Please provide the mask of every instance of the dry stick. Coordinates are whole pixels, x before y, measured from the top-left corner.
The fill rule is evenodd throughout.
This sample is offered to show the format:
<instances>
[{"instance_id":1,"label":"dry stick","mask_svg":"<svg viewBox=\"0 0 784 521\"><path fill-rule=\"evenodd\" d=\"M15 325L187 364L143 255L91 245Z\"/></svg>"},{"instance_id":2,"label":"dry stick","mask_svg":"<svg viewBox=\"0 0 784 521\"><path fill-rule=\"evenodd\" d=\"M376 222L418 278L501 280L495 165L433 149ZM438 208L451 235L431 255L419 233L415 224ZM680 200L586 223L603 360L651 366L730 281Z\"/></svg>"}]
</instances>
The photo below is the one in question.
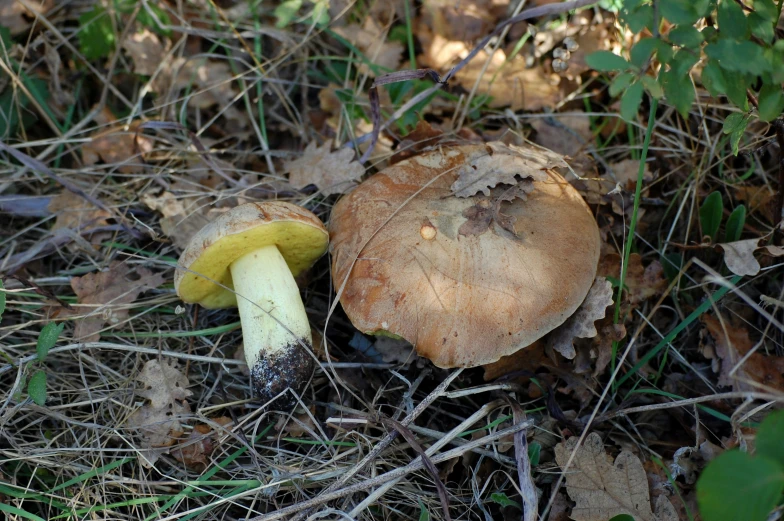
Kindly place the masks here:
<instances>
[{"instance_id":1,"label":"dry stick","mask_svg":"<svg viewBox=\"0 0 784 521\"><path fill-rule=\"evenodd\" d=\"M527 430L523 429L514 434L514 441L515 455L517 462L518 478L521 494L523 514L523 521L536 521L538 512L538 499L531 472L531 465L528 453ZM526 421L526 415L523 409L518 402L507 394L504 397L512 408L515 425Z\"/></svg>"},{"instance_id":2,"label":"dry stick","mask_svg":"<svg viewBox=\"0 0 784 521\"><path fill-rule=\"evenodd\" d=\"M436 442L432 446L427 449L426 453L430 458L438 451L446 445L452 443L461 446L465 446L468 442L457 437L462 433L502 404L502 400L495 400L484 405L473 414L447 433L439 435ZM360 513L378 500L382 496L403 479L402 476L384 484L372 493L366 498L349 513L350 518L356 519ZM496 458L495 454L488 457ZM415 430L413 425L411 430Z\"/></svg>"},{"instance_id":3,"label":"dry stick","mask_svg":"<svg viewBox=\"0 0 784 521\"><path fill-rule=\"evenodd\" d=\"M422 69L415 71L400 71L379 77L374 81L369 95L371 100L371 113L374 117L374 128L371 132L360 137L353 141L353 147L369 139L371 140L371 144L360 159L360 163L366 162L375 146L381 131L385 130L410 109L422 100L439 90L458 72L468 64L494 37L498 35L508 26L533 18L563 13L596 3L596 0L573 0L569 2L550 4L529 9L498 24L494 30L479 42L463 60L456 65L442 78L432 69ZM397 110L393 114L383 125L379 126L380 117L374 116L379 113L377 88L382 85L406 80L414 77L423 78L427 76L432 77L437 84L411 99ZM375 98L376 107L372 106Z\"/></svg>"},{"instance_id":4,"label":"dry stick","mask_svg":"<svg viewBox=\"0 0 784 521\"><path fill-rule=\"evenodd\" d=\"M397 431L392 431L383 439L359 462L328 487L318 496L314 500L327 496L344 485L371 462L379 456L384 450L390 446L397 436ZM438 398L439 398L457 376L464 370L460 368L451 374L426 397L417 406L407 417L400 422L402 426L408 426ZM308 515L307 511L300 516L295 517L292 521L299 519Z\"/></svg>"},{"instance_id":5,"label":"dry stick","mask_svg":"<svg viewBox=\"0 0 784 521\"><path fill-rule=\"evenodd\" d=\"M323 504L385 483L389 481L397 479L424 468L425 467L420 457L407 465L390 471L368 480L341 489L323 493L316 497L278 510L272 513L247 519L247 521L272 521L290 516L297 513L317 507ZM500 430L491 435L468 442L464 445L432 457L432 463L437 464L461 456L465 453L499 439L516 433L533 425L531 420ZM168 521L180 517L184 512L176 516L159 520Z\"/></svg>"},{"instance_id":6,"label":"dry stick","mask_svg":"<svg viewBox=\"0 0 784 521\"><path fill-rule=\"evenodd\" d=\"M596 418L596 422L606 421L612 419L634 413L688 406L704 402L709 402L730 399L744 399L749 398L757 400L762 400L780 402L784 402L784 395L754 392L728 392L726 393L719 393L712 395L680 400L669 402L633 407L611 412L600 416Z\"/></svg>"}]
</instances>

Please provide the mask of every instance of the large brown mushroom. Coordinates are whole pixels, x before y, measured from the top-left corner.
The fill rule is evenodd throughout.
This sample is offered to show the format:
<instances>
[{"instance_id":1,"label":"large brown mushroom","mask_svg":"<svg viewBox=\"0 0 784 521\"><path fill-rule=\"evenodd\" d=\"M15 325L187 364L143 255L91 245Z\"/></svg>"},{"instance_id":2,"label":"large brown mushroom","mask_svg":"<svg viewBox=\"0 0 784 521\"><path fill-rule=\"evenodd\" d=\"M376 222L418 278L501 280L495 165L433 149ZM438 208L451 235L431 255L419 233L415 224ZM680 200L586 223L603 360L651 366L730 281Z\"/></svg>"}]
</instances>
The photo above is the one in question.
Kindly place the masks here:
<instances>
[{"instance_id":1,"label":"large brown mushroom","mask_svg":"<svg viewBox=\"0 0 784 521\"><path fill-rule=\"evenodd\" d=\"M565 165L531 148L515 148L496 143L438 147L384 169L339 201L333 209L330 225L333 280L344 310L360 332L398 336L414 344L418 352L439 367L473 367L494 362L529 345L564 322L579 307L595 279L600 249L599 230L590 210L576 190L550 167ZM474 182L479 189L465 189Z\"/></svg>"}]
</instances>

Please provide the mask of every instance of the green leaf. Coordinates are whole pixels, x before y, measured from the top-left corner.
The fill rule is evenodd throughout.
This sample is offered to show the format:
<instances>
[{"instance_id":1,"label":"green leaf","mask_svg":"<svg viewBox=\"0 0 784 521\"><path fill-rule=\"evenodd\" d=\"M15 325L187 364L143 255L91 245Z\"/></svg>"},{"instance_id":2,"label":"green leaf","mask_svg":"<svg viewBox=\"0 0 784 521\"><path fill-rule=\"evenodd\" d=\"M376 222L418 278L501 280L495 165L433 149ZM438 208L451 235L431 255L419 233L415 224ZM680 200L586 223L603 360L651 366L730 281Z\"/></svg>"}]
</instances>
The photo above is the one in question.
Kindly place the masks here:
<instances>
[{"instance_id":1,"label":"green leaf","mask_svg":"<svg viewBox=\"0 0 784 521\"><path fill-rule=\"evenodd\" d=\"M623 119L627 121L633 121L635 118L639 110L643 95L643 87L642 83L638 81L630 86L624 93L621 99L621 108L620 112Z\"/></svg>"},{"instance_id":2,"label":"green leaf","mask_svg":"<svg viewBox=\"0 0 784 521\"><path fill-rule=\"evenodd\" d=\"M773 461L759 457L755 458L743 452L732 450L719 455L703 471L697 483L697 498L700 512L704 521L765 521L778 502L784 489L784 470Z\"/></svg>"},{"instance_id":3,"label":"green leaf","mask_svg":"<svg viewBox=\"0 0 784 521\"><path fill-rule=\"evenodd\" d=\"M718 26L720 34L724 37L739 40L747 38L749 33L748 22L741 6L733 0L721 0L718 6Z\"/></svg>"},{"instance_id":4,"label":"green leaf","mask_svg":"<svg viewBox=\"0 0 784 521\"><path fill-rule=\"evenodd\" d=\"M777 411L770 414L764 419L757 432L756 437L756 456L764 458L775 462L784 470L784 431L784 411Z\"/></svg>"},{"instance_id":5,"label":"green leaf","mask_svg":"<svg viewBox=\"0 0 784 521\"><path fill-rule=\"evenodd\" d=\"M765 43L770 44L773 40L775 35L774 32L774 27L772 21L755 12L750 14L747 18L748 24L750 26L752 34L757 37Z\"/></svg>"},{"instance_id":6,"label":"green leaf","mask_svg":"<svg viewBox=\"0 0 784 521\"><path fill-rule=\"evenodd\" d=\"M762 121L772 121L780 116L784 108L784 93L779 85L775 85L765 84L760 91L758 101L758 106L759 116Z\"/></svg>"},{"instance_id":7,"label":"green leaf","mask_svg":"<svg viewBox=\"0 0 784 521\"><path fill-rule=\"evenodd\" d=\"M653 7L649 3L632 8L625 5L621 12L621 19L624 24L626 24L633 33L640 33L643 29L652 27L653 23ZM631 2L626 1L625 4L630 4Z\"/></svg>"},{"instance_id":8,"label":"green leaf","mask_svg":"<svg viewBox=\"0 0 784 521\"><path fill-rule=\"evenodd\" d=\"M743 74L728 72L724 71L724 76L727 98L744 111L749 111L749 105L746 90L751 86L751 82L748 76Z\"/></svg>"},{"instance_id":9,"label":"green leaf","mask_svg":"<svg viewBox=\"0 0 784 521\"><path fill-rule=\"evenodd\" d=\"M600 50L587 55L585 59L587 65L595 70L603 72L612 71L620 71L628 69L631 65L624 58L609 51L604 50Z\"/></svg>"},{"instance_id":10,"label":"green leaf","mask_svg":"<svg viewBox=\"0 0 784 521\"><path fill-rule=\"evenodd\" d=\"M43 370L39 370L31 377L27 389L29 397L38 405L42 407L45 403L47 398L46 381L46 374Z\"/></svg>"},{"instance_id":11,"label":"green leaf","mask_svg":"<svg viewBox=\"0 0 784 521\"><path fill-rule=\"evenodd\" d=\"M302 0L285 0L276 7L273 13L277 20L275 24L276 28L284 28L291 24L302 6Z\"/></svg>"},{"instance_id":12,"label":"green leaf","mask_svg":"<svg viewBox=\"0 0 784 521\"><path fill-rule=\"evenodd\" d=\"M718 60L722 68L728 71L735 71L757 75L759 75L770 70L771 65L765 58L762 47L750 41L736 41L723 38L714 43L708 44L705 48L705 52L710 58Z\"/></svg>"},{"instance_id":13,"label":"green leaf","mask_svg":"<svg viewBox=\"0 0 784 521\"><path fill-rule=\"evenodd\" d=\"M152 2L148 2L139 12L137 16L137 21L142 25L163 36L171 36L174 31L164 26L171 26L171 21L167 13L160 7ZM131 4L131 10L135 7L136 0L132 0L128 3Z\"/></svg>"},{"instance_id":14,"label":"green leaf","mask_svg":"<svg viewBox=\"0 0 784 521\"><path fill-rule=\"evenodd\" d=\"M693 26L686 25L684 26L679 26L669 32L668 39L675 44L691 48L698 47L703 41L703 34Z\"/></svg>"},{"instance_id":15,"label":"green leaf","mask_svg":"<svg viewBox=\"0 0 784 521\"><path fill-rule=\"evenodd\" d=\"M528 453L530 464L533 468L539 464L541 452L541 446L538 442L534 442L529 445Z\"/></svg>"},{"instance_id":16,"label":"green leaf","mask_svg":"<svg viewBox=\"0 0 784 521\"><path fill-rule=\"evenodd\" d=\"M632 48L630 52L630 61L635 67L642 68L649 59L650 59L657 47L657 38L643 38L636 43Z\"/></svg>"},{"instance_id":17,"label":"green leaf","mask_svg":"<svg viewBox=\"0 0 784 521\"><path fill-rule=\"evenodd\" d=\"M744 133L750 117L746 114L737 113L733 113L726 118L723 127L723 133L729 135L733 154L737 156L739 149L739 143Z\"/></svg>"},{"instance_id":18,"label":"green leaf","mask_svg":"<svg viewBox=\"0 0 784 521\"><path fill-rule=\"evenodd\" d=\"M619 514L610 519L609 521L635 521L634 517L628 514Z\"/></svg>"},{"instance_id":19,"label":"green leaf","mask_svg":"<svg viewBox=\"0 0 784 521\"><path fill-rule=\"evenodd\" d=\"M672 59L674 54L674 50L671 44L660 39L656 39L657 55L658 60L663 63L668 64L670 63Z\"/></svg>"},{"instance_id":20,"label":"green leaf","mask_svg":"<svg viewBox=\"0 0 784 521\"><path fill-rule=\"evenodd\" d=\"M671 22L676 24L691 25L695 23L699 17L689 2L685 2L682 0L659 0L659 7L662 16Z\"/></svg>"},{"instance_id":21,"label":"green leaf","mask_svg":"<svg viewBox=\"0 0 784 521\"><path fill-rule=\"evenodd\" d=\"M515 507L522 510L521 504L516 501L509 499L505 493L499 492L495 492L490 495L490 500L497 504L501 505L503 507Z\"/></svg>"},{"instance_id":22,"label":"green leaf","mask_svg":"<svg viewBox=\"0 0 784 521\"><path fill-rule=\"evenodd\" d=\"M626 89L636 77L633 73L620 73L613 79L611 83L609 88L609 92L612 97L615 97Z\"/></svg>"},{"instance_id":23,"label":"green leaf","mask_svg":"<svg viewBox=\"0 0 784 521\"><path fill-rule=\"evenodd\" d=\"M116 37L107 11L102 5L95 5L91 10L86 12L79 17L79 22L80 28L78 32L78 37L82 54L89 60L97 59L107 57L111 53L115 46Z\"/></svg>"},{"instance_id":24,"label":"green leaf","mask_svg":"<svg viewBox=\"0 0 784 521\"><path fill-rule=\"evenodd\" d=\"M424 504L420 499L419 502L420 510L419 521L430 521L431 517L429 512Z\"/></svg>"},{"instance_id":25,"label":"green leaf","mask_svg":"<svg viewBox=\"0 0 784 521\"><path fill-rule=\"evenodd\" d=\"M646 91L654 98L658 99L662 98L664 94L662 86L659 83L655 77L644 75L641 79Z\"/></svg>"},{"instance_id":26,"label":"green leaf","mask_svg":"<svg viewBox=\"0 0 784 521\"><path fill-rule=\"evenodd\" d=\"M725 230L725 242L734 242L740 240L745 223L746 213L746 206L741 204L741 205L735 208L728 218Z\"/></svg>"},{"instance_id":27,"label":"green leaf","mask_svg":"<svg viewBox=\"0 0 784 521\"><path fill-rule=\"evenodd\" d=\"M717 234L721 224L723 213L723 202L721 192L715 191L708 195L701 206L699 212L703 236L708 236L714 243L717 239Z\"/></svg>"},{"instance_id":28,"label":"green leaf","mask_svg":"<svg viewBox=\"0 0 784 521\"><path fill-rule=\"evenodd\" d=\"M715 60L709 60L703 69L701 76L702 83L712 96L717 97L726 93L726 89L724 77L722 70Z\"/></svg>"},{"instance_id":29,"label":"green leaf","mask_svg":"<svg viewBox=\"0 0 784 521\"><path fill-rule=\"evenodd\" d=\"M688 117L689 112L695 97L695 94L689 74L678 74L672 69L661 74L661 81L668 102L675 107L684 118Z\"/></svg>"},{"instance_id":30,"label":"green leaf","mask_svg":"<svg viewBox=\"0 0 784 521\"><path fill-rule=\"evenodd\" d=\"M49 351L56 343L63 330L65 323L56 324L51 322L45 325L38 337L36 350L37 352L39 361L44 361Z\"/></svg>"},{"instance_id":31,"label":"green leaf","mask_svg":"<svg viewBox=\"0 0 784 521\"><path fill-rule=\"evenodd\" d=\"M11 46L12 46L13 42L11 35L10 29L1 25L0 26L0 46L1 44L0 50L9 51Z\"/></svg>"},{"instance_id":32,"label":"green leaf","mask_svg":"<svg viewBox=\"0 0 784 521\"><path fill-rule=\"evenodd\" d=\"M672 282L676 279L680 272L684 261L683 254L677 253L668 253L660 257L660 261L665 275L670 282Z\"/></svg>"}]
</instances>

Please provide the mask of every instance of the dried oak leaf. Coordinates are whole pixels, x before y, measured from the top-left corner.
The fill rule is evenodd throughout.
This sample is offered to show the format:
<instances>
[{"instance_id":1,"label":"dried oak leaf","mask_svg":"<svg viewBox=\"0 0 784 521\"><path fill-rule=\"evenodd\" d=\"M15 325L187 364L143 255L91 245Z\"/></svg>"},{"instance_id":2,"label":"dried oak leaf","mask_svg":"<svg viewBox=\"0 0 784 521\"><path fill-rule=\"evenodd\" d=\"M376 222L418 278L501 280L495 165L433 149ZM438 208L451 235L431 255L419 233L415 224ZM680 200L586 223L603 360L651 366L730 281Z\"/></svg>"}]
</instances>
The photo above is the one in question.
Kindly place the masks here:
<instances>
[{"instance_id":1,"label":"dried oak leaf","mask_svg":"<svg viewBox=\"0 0 784 521\"><path fill-rule=\"evenodd\" d=\"M132 60L134 72L141 75L152 76L158 69L163 61L166 49L157 35L145 27L141 30L132 32L123 42L122 47L128 54Z\"/></svg>"},{"instance_id":2,"label":"dried oak leaf","mask_svg":"<svg viewBox=\"0 0 784 521\"><path fill-rule=\"evenodd\" d=\"M522 179L530 178L536 181L547 181L547 175L546 170L558 167L568 167L561 155L545 149L530 147L523 148L499 143L487 143L487 154L471 159L461 166L457 172L458 178L450 187L453 194L458 197L472 197L481 192L486 196L490 196L490 190L500 184L515 185Z\"/></svg>"},{"instance_id":3,"label":"dried oak leaf","mask_svg":"<svg viewBox=\"0 0 784 521\"><path fill-rule=\"evenodd\" d=\"M52 198L47 208L51 212L57 215L52 230L53 232L60 229L68 229L76 231L83 235L88 234L92 230L108 225L107 219L113 216L110 213L96 206L82 197L67 190ZM111 232L99 232L91 235L90 240L92 244L99 244L108 238Z\"/></svg>"},{"instance_id":4,"label":"dried oak leaf","mask_svg":"<svg viewBox=\"0 0 784 521\"><path fill-rule=\"evenodd\" d=\"M30 11L23 3L16 0L0 0L0 27L4 27L9 29L12 36L16 36L23 33L29 29L32 22L36 19L36 15L45 15L50 9L56 5L55 0L37 0L26 4L30 6Z\"/></svg>"},{"instance_id":5,"label":"dried oak leaf","mask_svg":"<svg viewBox=\"0 0 784 521\"><path fill-rule=\"evenodd\" d=\"M606 521L617 515L628 514L638 521L677 521L678 517L673 506L665 496L657 496L653 511L652 508L649 487L645 471L638 457L627 451L622 451L614 461L605 451L601 437L598 433L592 432L585 439L584 443L577 451L566 474L566 485L567 493L576 504L572 509L570 517L576 521ZM576 436L555 446L556 463L563 469L578 445Z\"/></svg>"},{"instance_id":6,"label":"dried oak leaf","mask_svg":"<svg viewBox=\"0 0 784 521\"><path fill-rule=\"evenodd\" d=\"M489 381L497 379L501 377L515 373L520 373L523 382L527 382L536 370L540 368L545 359L544 352L544 343L541 341L536 341L535 343L510 355L503 357L496 362L483 366L484 372L484 380Z\"/></svg>"},{"instance_id":7,"label":"dried oak leaf","mask_svg":"<svg viewBox=\"0 0 784 521\"><path fill-rule=\"evenodd\" d=\"M137 390L136 394L149 399L150 403L144 405L138 409L128 418L127 423L129 427L137 429L142 438L143 448L148 449L171 446L182 433L182 426L179 420L184 415L190 413L190 408L185 399L193 394L187 389L188 383L187 377L181 373L174 362L150 360L145 365L137 378L143 385L145 389ZM147 457L153 464L157 453L152 451Z\"/></svg>"},{"instance_id":8,"label":"dried oak leaf","mask_svg":"<svg viewBox=\"0 0 784 521\"><path fill-rule=\"evenodd\" d=\"M395 153L390 159L389 164L394 164L414 155L426 148L435 145L444 135L443 131L432 127L427 121L419 120L414 130L407 135L398 145Z\"/></svg>"},{"instance_id":9,"label":"dried oak leaf","mask_svg":"<svg viewBox=\"0 0 784 521\"><path fill-rule=\"evenodd\" d=\"M215 447L215 439L222 431L213 429L212 425L202 424L198 424L193 428L188 437L179 440L179 443L170 450L171 454L174 458L187 466L196 470L204 470L209 464L209 457ZM232 419L227 417L219 417L211 420L214 424L221 426L226 426L232 423Z\"/></svg>"},{"instance_id":10,"label":"dried oak leaf","mask_svg":"<svg viewBox=\"0 0 784 521\"><path fill-rule=\"evenodd\" d=\"M759 387L754 382L778 392L784 392L784 357L764 354L758 351L749 355L733 374L729 374L750 351L754 345L745 326L732 323L721 317L703 315L700 319L704 327L700 334L700 352L711 361L714 372L719 374L718 382L720 386L731 386L735 391L744 392L755 390Z\"/></svg>"},{"instance_id":11,"label":"dried oak leaf","mask_svg":"<svg viewBox=\"0 0 784 521\"><path fill-rule=\"evenodd\" d=\"M598 277L593 284L583 302L574 314L567 319L563 324L547 335L546 342L548 347L558 352L568 359L575 359L576 353L573 345L576 338L592 338L598 335L594 322L605 317L605 309L613 303L613 292L611 283L603 277Z\"/></svg>"},{"instance_id":12,"label":"dried oak leaf","mask_svg":"<svg viewBox=\"0 0 784 521\"><path fill-rule=\"evenodd\" d=\"M91 137L91 141L82 145L82 158L85 165L94 165L100 162L110 165L116 165L119 173L139 173L144 169L143 155L152 151L153 143L151 139L135 131L141 126L141 121L133 121L127 130L120 125L116 125L109 128L96 131ZM109 125L117 121L109 109L104 108L95 119L99 125Z\"/></svg>"},{"instance_id":13,"label":"dried oak leaf","mask_svg":"<svg viewBox=\"0 0 784 521\"><path fill-rule=\"evenodd\" d=\"M648 299L661 294L666 289L668 282L664 274L662 266L659 261L654 260L647 267L643 267L642 258L639 254L631 254L625 282L626 289L625 298L632 306L636 306ZM621 256L615 253L610 253L601 257L597 273L598 276L620 278L621 270Z\"/></svg>"},{"instance_id":14,"label":"dried oak leaf","mask_svg":"<svg viewBox=\"0 0 784 521\"><path fill-rule=\"evenodd\" d=\"M610 166L617 182L626 190L633 190L636 186L639 173L640 160L634 159L628 159L613 163ZM647 182L654 178L650 171L647 162L643 166L643 180Z\"/></svg>"},{"instance_id":15,"label":"dried oak leaf","mask_svg":"<svg viewBox=\"0 0 784 521\"><path fill-rule=\"evenodd\" d=\"M346 39L358 48L370 62L382 69L379 73L375 71L365 63L360 64L359 70L363 74L376 75L395 70L399 67L404 49L402 43L395 41L389 41L385 36L383 26L370 17L366 17L364 24L361 26L354 24L343 27L336 27L335 32Z\"/></svg>"},{"instance_id":16,"label":"dried oak leaf","mask_svg":"<svg viewBox=\"0 0 784 521\"><path fill-rule=\"evenodd\" d=\"M287 163L286 168L289 173L289 182L295 188L300 189L312 184L316 186L323 195L328 195L345 193L355 186L358 180L364 173L364 169L361 164L354 160L354 152L350 149L344 147L331 153L329 141L320 147L314 142L310 142L301 157Z\"/></svg>"},{"instance_id":17,"label":"dried oak leaf","mask_svg":"<svg viewBox=\"0 0 784 521\"><path fill-rule=\"evenodd\" d=\"M114 261L107 270L91 273L71 279L71 286L78 299L74 307L87 315L75 321L74 339L84 342L92 342L100 339L99 331L105 323L116 324L128 318L128 304L134 302L141 292L161 286L165 280L162 274L152 272L146 268Z\"/></svg>"}]
</instances>

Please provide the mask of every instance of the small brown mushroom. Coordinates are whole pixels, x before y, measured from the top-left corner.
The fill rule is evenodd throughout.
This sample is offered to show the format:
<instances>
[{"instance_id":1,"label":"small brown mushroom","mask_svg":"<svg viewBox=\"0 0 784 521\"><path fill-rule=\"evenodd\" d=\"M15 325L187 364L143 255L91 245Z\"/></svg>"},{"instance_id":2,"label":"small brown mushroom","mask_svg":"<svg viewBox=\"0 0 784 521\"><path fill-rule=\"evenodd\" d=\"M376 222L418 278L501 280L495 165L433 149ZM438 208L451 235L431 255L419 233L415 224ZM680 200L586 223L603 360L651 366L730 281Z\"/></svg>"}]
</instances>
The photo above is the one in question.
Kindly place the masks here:
<instances>
[{"instance_id":1,"label":"small brown mushroom","mask_svg":"<svg viewBox=\"0 0 784 521\"><path fill-rule=\"evenodd\" d=\"M238 307L242 326L245 356L251 374L252 386L261 400L268 401L290 388L299 393L312 375L314 363L310 349L312 345L310 325L294 277L309 267L327 251L328 232L318 218L307 210L287 202L265 202L240 205L219 216L196 234L180 257L175 277L175 290L185 302L198 303L207 308ZM291 393L280 398L275 405L289 409L295 402Z\"/></svg>"},{"instance_id":2,"label":"small brown mushroom","mask_svg":"<svg viewBox=\"0 0 784 521\"><path fill-rule=\"evenodd\" d=\"M601 243L598 228L590 210L576 190L553 170L544 170L523 182L533 184L509 200L509 186L492 188L487 196L456 197L449 188L457 181L461 167L477 165L492 171L496 161L506 161L502 168L509 170L509 156L499 157L486 145L461 145L434 149L395 164L368 179L334 206L330 223L333 280L343 307L353 324L363 333L395 335L414 343L418 353L440 367L472 367L487 364L526 347L564 322L579 307L595 279ZM513 158L519 163L521 176L532 167L523 155Z\"/></svg>"}]
</instances>

